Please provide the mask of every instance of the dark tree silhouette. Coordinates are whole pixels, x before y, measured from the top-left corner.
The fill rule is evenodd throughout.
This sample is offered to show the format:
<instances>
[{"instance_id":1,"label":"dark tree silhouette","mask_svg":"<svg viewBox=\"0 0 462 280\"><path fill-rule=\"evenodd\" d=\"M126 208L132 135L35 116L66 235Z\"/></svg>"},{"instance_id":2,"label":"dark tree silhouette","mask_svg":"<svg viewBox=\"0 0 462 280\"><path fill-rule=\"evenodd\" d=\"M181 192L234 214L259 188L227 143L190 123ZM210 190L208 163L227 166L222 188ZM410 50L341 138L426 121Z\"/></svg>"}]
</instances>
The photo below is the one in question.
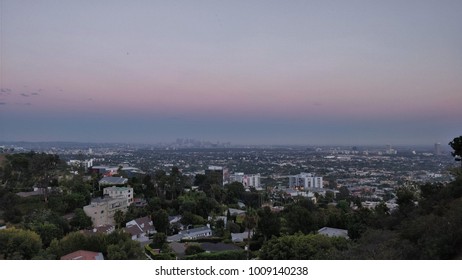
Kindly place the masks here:
<instances>
[{"instance_id":1,"label":"dark tree silhouette","mask_svg":"<svg viewBox=\"0 0 462 280\"><path fill-rule=\"evenodd\" d=\"M449 143L449 144L454 151L451 153L453 157L454 156L456 161L460 161L461 163L461 169L462 167L462 136L460 136L455 138Z\"/></svg>"}]
</instances>

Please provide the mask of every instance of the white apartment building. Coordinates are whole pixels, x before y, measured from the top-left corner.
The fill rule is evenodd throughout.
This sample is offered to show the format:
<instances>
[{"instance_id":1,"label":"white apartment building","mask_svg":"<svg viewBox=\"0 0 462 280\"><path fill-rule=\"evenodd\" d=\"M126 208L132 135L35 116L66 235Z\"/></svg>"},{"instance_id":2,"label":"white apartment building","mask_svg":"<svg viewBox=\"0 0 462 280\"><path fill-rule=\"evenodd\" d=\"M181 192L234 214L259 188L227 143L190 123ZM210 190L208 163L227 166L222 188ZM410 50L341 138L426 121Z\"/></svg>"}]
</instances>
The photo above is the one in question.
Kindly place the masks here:
<instances>
[{"instance_id":1,"label":"white apartment building","mask_svg":"<svg viewBox=\"0 0 462 280\"><path fill-rule=\"evenodd\" d=\"M114 187L107 187L103 189L103 195L108 196L112 198L123 198L127 199L128 206L129 205L133 204L134 198L133 188L129 187L118 187L112 186Z\"/></svg>"},{"instance_id":2,"label":"white apartment building","mask_svg":"<svg viewBox=\"0 0 462 280\"><path fill-rule=\"evenodd\" d=\"M301 173L298 175L294 175L288 176L289 180L289 187L302 187L306 190L310 189L311 188L323 188L323 178L321 177L317 177L310 173Z\"/></svg>"},{"instance_id":3,"label":"white apartment building","mask_svg":"<svg viewBox=\"0 0 462 280\"><path fill-rule=\"evenodd\" d=\"M243 182L244 186L249 187L259 188L261 183L261 179L260 174L255 174L253 175L246 175Z\"/></svg>"},{"instance_id":4,"label":"white apartment building","mask_svg":"<svg viewBox=\"0 0 462 280\"><path fill-rule=\"evenodd\" d=\"M83 207L84 212L91 218L94 227L105 225L115 225L114 214L119 210L125 213L128 211L128 204L127 199L123 197L117 198L106 197L102 198L95 199L88 205Z\"/></svg>"},{"instance_id":5,"label":"white apartment building","mask_svg":"<svg viewBox=\"0 0 462 280\"><path fill-rule=\"evenodd\" d=\"M246 188L250 187L259 188L261 183L260 176L260 174L248 175L246 175L242 172L237 172L235 173L230 175L230 182L239 182L243 184Z\"/></svg>"}]
</instances>

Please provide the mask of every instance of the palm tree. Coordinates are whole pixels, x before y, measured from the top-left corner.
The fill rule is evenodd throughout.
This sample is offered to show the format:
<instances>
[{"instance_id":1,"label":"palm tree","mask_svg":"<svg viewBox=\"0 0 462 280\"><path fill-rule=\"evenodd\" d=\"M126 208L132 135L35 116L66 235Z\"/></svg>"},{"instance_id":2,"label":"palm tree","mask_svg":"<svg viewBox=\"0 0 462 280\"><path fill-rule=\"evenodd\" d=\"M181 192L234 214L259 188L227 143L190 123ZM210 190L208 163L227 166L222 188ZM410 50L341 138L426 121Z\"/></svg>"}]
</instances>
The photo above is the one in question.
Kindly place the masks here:
<instances>
[{"instance_id":1,"label":"palm tree","mask_svg":"<svg viewBox=\"0 0 462 280\"><path fill-rule=\"evenodd\" d=\"M250 242L251 234L250 236L251 230L252 230L257 227L258 221L258 216L256 212L253 208L249 207L248 207L245 214L244 223L248 231L247 246L247 259L249 259L250 253Z\"/></svg>"}]
</instances>

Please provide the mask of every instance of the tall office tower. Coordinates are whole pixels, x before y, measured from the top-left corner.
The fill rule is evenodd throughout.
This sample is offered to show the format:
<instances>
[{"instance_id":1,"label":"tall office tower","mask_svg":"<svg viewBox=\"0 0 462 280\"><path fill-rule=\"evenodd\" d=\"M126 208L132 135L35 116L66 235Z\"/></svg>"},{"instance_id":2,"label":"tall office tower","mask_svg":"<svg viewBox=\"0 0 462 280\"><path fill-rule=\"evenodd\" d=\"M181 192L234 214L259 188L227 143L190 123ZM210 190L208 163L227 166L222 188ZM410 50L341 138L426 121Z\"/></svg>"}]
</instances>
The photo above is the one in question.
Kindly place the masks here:
<instances>
[{"instance_id":1,"label":"tall office tower","mask_svg":"<svg viewBox=\"0 0 462 280\"><path fill-rule=\"evenodd\" d=\"M442 153L441 146L442 145L438 142L434 144L434 154L437 155L441 155Z\"/></svg>"}]
</instances>

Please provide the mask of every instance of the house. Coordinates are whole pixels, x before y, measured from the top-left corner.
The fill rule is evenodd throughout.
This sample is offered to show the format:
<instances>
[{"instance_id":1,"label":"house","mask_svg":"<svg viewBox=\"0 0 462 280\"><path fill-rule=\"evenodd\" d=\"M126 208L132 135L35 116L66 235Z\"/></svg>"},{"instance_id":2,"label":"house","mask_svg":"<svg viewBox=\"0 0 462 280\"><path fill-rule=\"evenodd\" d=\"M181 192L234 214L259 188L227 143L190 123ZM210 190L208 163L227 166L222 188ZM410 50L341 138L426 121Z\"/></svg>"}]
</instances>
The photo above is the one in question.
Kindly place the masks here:
<instances>
[{"instance_id":1,"label":"house","mask_svg":"<svg viewBox=\"0 0 462 280\"><path fill-rule=\"evenodd\" d=\"M50 187L45 188L39 187L38 187L34 185L33 187L33 191L25 192L19 192L15 194L17 195L24 198L34 196L39 196L47 194L50 194L56 191L54 188Z\"/></svg>"},{"instance_id":2,"label":"house","mask_svg":"<svg viewBox=\"0 0 462 280\"><path fill-rule=\"evenodd\" d=\"M324 235L330 237L341 237L349 239L348 238L348 230L341 229L328 227L324 227L318 230L318 234Z\"/></svg>"},{"instance_id":3,"label":"house","mask_svg":"<svg viewBox=\"0 0 462 280\"><path fill-rule=\"evenodd\" d=\"M231 233L232 241L232 242L237 243L242 242L247 239L248 239L249 235L249 231L248 230L242 233ZM253 231L250 232L250 237L254 236L253 235Z\"/></svg>"},{"instance_id":4,"label":"house","mask_svg":"<svg viewBox=\"0 0 462 280\"><path fill-rule=\"evenodd\" d=\"M294 189L288 189L284 192L287 192L285 193L291 196L289 197L297 197L299 196L304 197L309 199L314 203L316 203L316 198L314 193L310 191L302 191Z\"/></svg>"},{"instance_id":5,"label":"house","mask_svg":"<svg viewBox=\"0 0 462 280\"><path fill-rule=\"evenodd\" d=\"M118 198L104 197L106 198L99 198L93 199L89 205L83 207L85 214L91 218L94 228L102 225L115 225L114 215L119 210L125 213L128 211L128 201L124 197Z\"/></svg>"},{"instance_id":6,"label":"house","mask_svg":"<svg viewBox=\"0 0 462 280\"><path fill-rule=\"evenodd\" d=\"M134 202L135 207L144 207L148 205L147 201L145 200L147 199L141 198L134 198L133 202Z\"/></svg>"},{"instance_id":7,"label":"house","mask_svg":"<svg viewBox=\"0 0 462 280\"><path fill-rule=\"evenodd\" d=\"M211 217L213 216L208 216L208 221L210 222L214 222L212 221L216 222L220 220L222 220L224 224L225 228L227 224L227 217L225 216L219 216Z\"/></svg>"},{"instance_id":8,"label":"house","mask_svg":"<svg viewBox=\"0 0 462 280\"><path fill-rule=\"evenodd\" d=\"M111 176L115 174L117 174L119 167L100 166L93 166L89 168L89 171L92 173L101 174L107 176Z\"/></svg>"},{"instance_id":9,"label":"house","mask_svg":"<svg viewBox=\"0 0 462 280\"><path fill-rule=\"evenodd\" d=\"M229 208L228 210L231 216L234 216L245 215L246 211L238 209L233 208ZM227 211L226 212L225 210L224 215L227 215Z\"/></svg>"},{"instance_id":10,"label":"house","mask_svg":"<svg viewBox=\"0 0 462 280\"><path fill-rule=\"evenodd\" d=\"M96 252L81 250L77 250L79 251L76 251L61 257L61 260L104 260L103 254L100 252Z\"/></svg>"},{"instance_id":11,"label":"house","mask_svg":"<svg viewBox=\"0 0 462 280\"><path fill-rule=\"evenodd\" d=\"M123 171L126 176L130 178L137 176L146 174L146 173L142 171L138 168L134 167L127 167L129 166L121 168L123 169L120 170Z\"/></svg>"},{"instance_id":12,"label":"house","mask_svg":"<svg viewBox=\"0 0 462 280\"><path fill-rule=\"evenodd\" d=\"M171 225L175 223L179 223L181 221L182 217L181 215L177 215L175 216L170 216L168 217L169 221L169 222Z\"/></svg>"},{"instance_id":13,"label":"house","mask_svg":"<svg viewBox=\"0 0 462 280\"><path fill-rule=\"evenodd\" d=\"M112 233L115 229L116 228L112 225L103 225L95 227L94 228L90 230L86 230L80 231L84 234L89 236L97 234L108 234Z\"/></svg>"},{"instance_id":14,"label":"house","mask_svg":"<svg viewBox=\"0 0 462 280\"><path fill-rule=\"evenodd\" d=\"M134 196L133 188L129 187L119 187L113 186L111 187L107 187L103 189L103 195L108 196L112 198L123 198L127 199L128 206L132 204L134 200L133 196Z\"/></svg>"},{"instance_id":15,"label":"house","mask_svg":"<svg viewBox=\"0 0 462 280\"><path fill-rule=\"evenodd\" d=\"M109 177L103 177L99 182L99 186L120 186L124 185L128 183L128 179L127 178L119 177L111 177L107 176Z\"/></svg>"},{"instance_id":16,"label":"house","mask_svg":"<svg viewBox=\"0 0 462 280\"><path fill-rule=\"evenodd\" d=\"M127 222L124 231L130 234L132 239L141 242L145 242L149 240L149 235L157 232L154 227L151 219L148 215L144 217L140 218Z\"/></svg>"},{"instance_id":17,"label":"house","mask_svg":"<svg viewBox=\"0 0 462 280\"><path fill-rule=\"evenodd\" d=\"M181 231L177 234L172 236L168 236L167 239L168 242L177 242L182 240L183 239L192 240L205 237L211 237L212 235L212 231L209 226L202 226L204 227L194 228L190 229Z\"/></svg>"}]
</instances>

